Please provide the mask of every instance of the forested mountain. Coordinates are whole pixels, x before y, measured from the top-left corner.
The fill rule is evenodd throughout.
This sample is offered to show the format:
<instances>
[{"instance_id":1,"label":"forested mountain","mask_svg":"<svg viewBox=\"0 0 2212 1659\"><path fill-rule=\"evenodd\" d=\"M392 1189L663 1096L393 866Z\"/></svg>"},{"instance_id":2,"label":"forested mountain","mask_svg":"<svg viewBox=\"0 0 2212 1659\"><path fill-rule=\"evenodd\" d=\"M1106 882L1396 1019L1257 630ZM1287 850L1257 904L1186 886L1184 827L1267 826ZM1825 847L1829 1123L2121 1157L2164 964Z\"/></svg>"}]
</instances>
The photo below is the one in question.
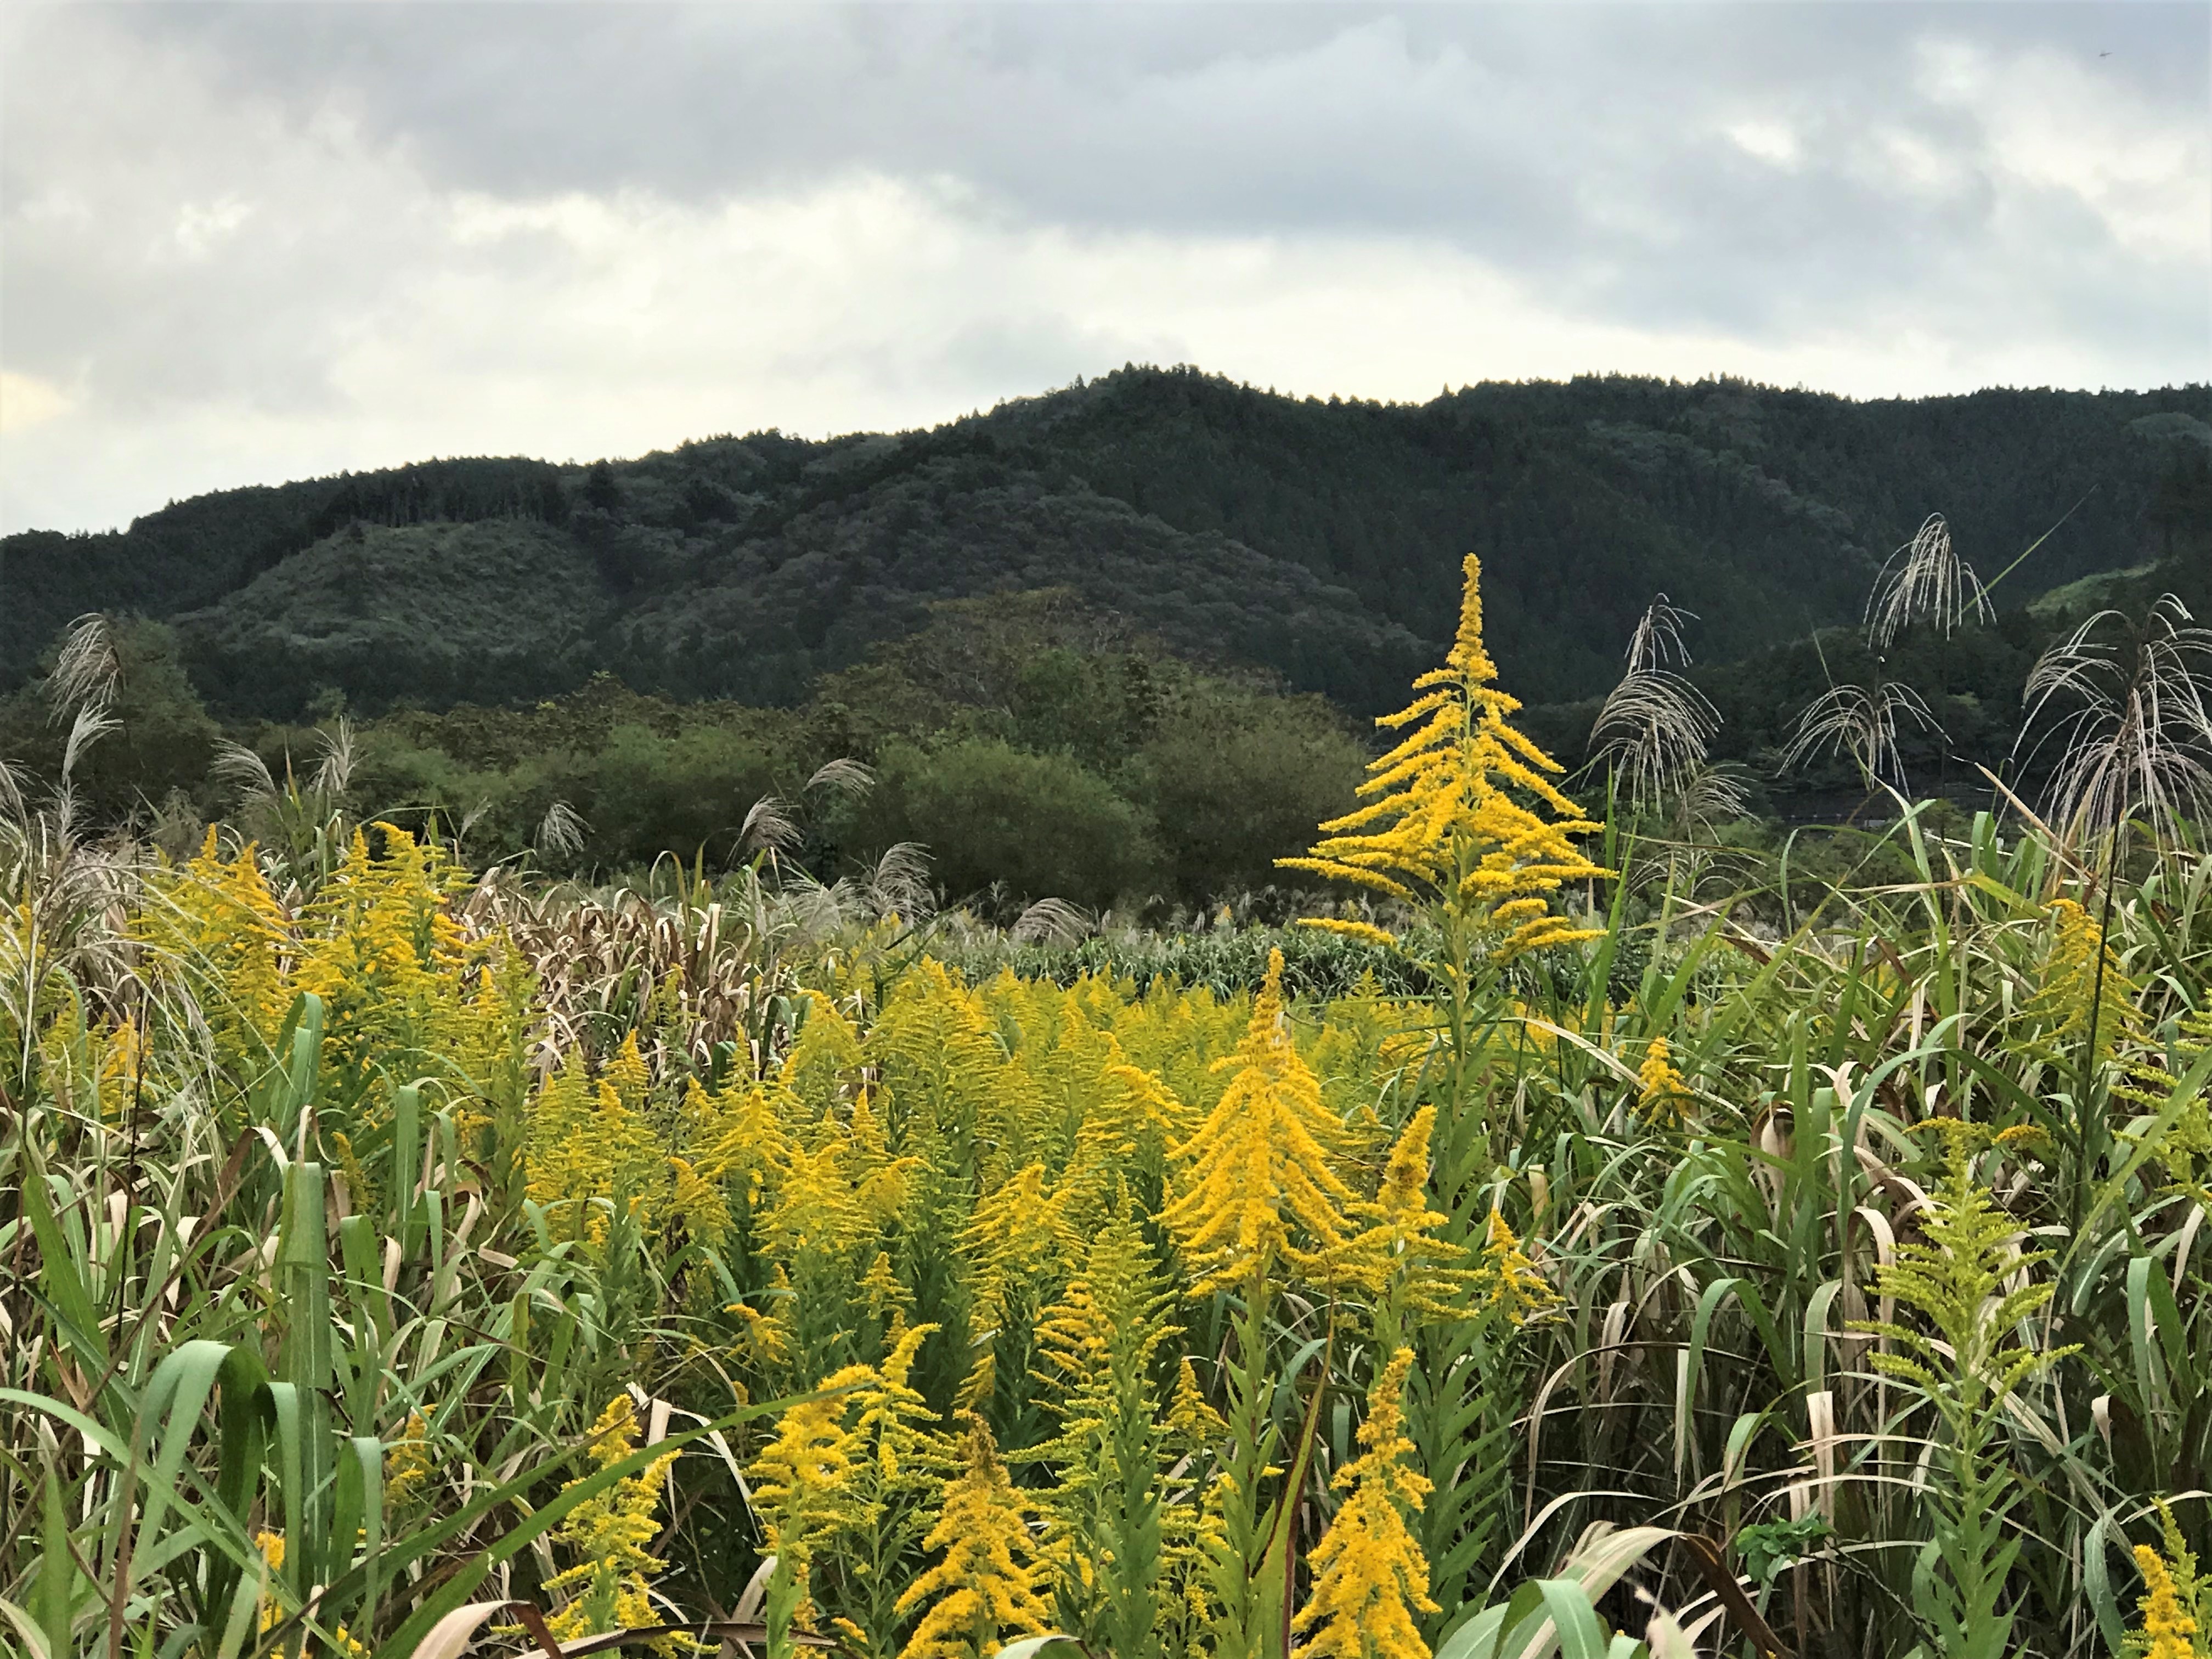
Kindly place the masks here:
<instances>
[{"instance_id":1,"label":"forested mountain","mask_svg":"<svg viewBox=\"0 0 2212 1659\"><path fill-rule=\"evenodd\" d=\"M2081 503L2016 585L2039 589L2173 552L2212 517L2212 387L2134 392L2009 392L1872 403L1729 381L1684 384L1619 377L1470 387L1418 406L1288 398L1195 372L1133 368L924 432L806 441L769 432L582 468L525 460L457 460L196 497L105 535L16 534L0 550L0 689L22 682L70 617L95 608L168 621L196 688L221 713L286 719L340 702L356 710L542 699L609 672L640 692L787 704L877 643L920 629L933 601L1054 587L1202 662L1262 667L1359 714L1389 705L1442 647L1465 550L1483 555L1491 640L1509 684L1528 701L1563 702L1602 692L1633 622L1656 591L1702 616L1701 657L1720 664L1856 616L1881 559L1936 509L1986 576Z\"/></svg>"}]
</instances>

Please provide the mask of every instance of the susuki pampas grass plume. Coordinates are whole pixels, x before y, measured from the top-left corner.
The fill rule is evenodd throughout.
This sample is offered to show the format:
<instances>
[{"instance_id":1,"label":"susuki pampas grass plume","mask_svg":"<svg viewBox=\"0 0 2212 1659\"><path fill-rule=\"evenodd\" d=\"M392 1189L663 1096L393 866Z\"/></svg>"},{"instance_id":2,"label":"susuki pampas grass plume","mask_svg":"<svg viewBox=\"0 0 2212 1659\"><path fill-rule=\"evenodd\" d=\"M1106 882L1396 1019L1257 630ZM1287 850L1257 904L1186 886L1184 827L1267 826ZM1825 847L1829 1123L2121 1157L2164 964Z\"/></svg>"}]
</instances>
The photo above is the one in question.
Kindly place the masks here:
<instances>
[{"instance_id":1,"label":"susuki pampas grass plume","mask_svg":"<svg viewBox=\"0 0 2212 1659\"><path fill-rule=\"evenodd\" d=\"M1632 809L1644 811L1680 793L1704 773L1710 739L1722 724L1717 710L1698 689L1667 664L1687 665L1690 657L1681 638L1681 623L1694 615L1674 606L1662 592L1650 605L1634 629L1626 655L1629 671L1606 699L1590 733L1594 759L1612 764L1619 787Z\"/></svg>"},{"instance_id":2,"label":"susuki pampas grass plume","mask_svg":"<svg viewBox=\"0 0 2212 1659\"><path fill-rule=\"evenodd\" d=\"M2197 625L2181 600L2169 592L2155 602L2139 627L2116 611L2100 611L2045 653L2031 672L2023 693L2029 716L2021 737L2030 758L2053 738L2063 746L2050 782L2050 821L2081 844L2113 836L2130 817L2146 816L2154 830L2171 836L2181 819L2212 807L2212 630Z\"/></svg>"},{"instance_id":3,"label":"susuki pampas grass plume","mask_svg":"<svg viewBox=\"0 0 2212 1659\"><path fill-rule=\"evenodd\" d=\"M1864 622L1869 641L1877 650L1887 650L1907 625L1916 619L1928 619L1948 637L1969 615L1990 621L1994 614L1973 569L1955 553L1947 520L1941 514L1930 514L1911 540L1898 549L1883 566L1869 597Z\"/></svg>"}]
</instances>

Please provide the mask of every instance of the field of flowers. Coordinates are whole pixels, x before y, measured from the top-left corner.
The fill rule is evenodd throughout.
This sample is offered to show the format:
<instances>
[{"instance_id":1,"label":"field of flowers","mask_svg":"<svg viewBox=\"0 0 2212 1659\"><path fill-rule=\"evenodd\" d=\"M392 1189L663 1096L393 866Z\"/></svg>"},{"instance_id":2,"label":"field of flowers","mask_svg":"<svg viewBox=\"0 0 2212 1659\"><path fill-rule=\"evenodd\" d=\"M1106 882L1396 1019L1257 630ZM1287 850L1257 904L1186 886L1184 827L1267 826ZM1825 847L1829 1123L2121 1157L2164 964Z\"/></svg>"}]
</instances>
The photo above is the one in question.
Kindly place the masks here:
<instances>
[{"instance_id":1,"label":"field of flowers","mask_svg":"<svg viewBox=\"0 0 2212 1659\"><path fill-rule=\"evenodd\" d=\"M2178 1656L2212 1651L2212 1244L2200 1248L2212 1153L2212 863L2153 792L2047 821L2022 809L1941 836L1901 797L1887 839L1913 878L1837 886L1782 931L1753 928L1632 823L1584 816L1493 684L1472 561L1459 640L1392 732L1360 811L1322 830L1303 874L1373 899L1317 922L1333 946L1405 965L1325 1000L1287 988L1279 956L1256 985L959 972L897 878L819 887L763 854L734 874L588 892L465 865L436 840L328 810L293 784L260 840L218 827L197 858L169 861L74 835L65 799L8 816L0 949L0 1650L155 1659L288 1654L842 1653L872 1659L1681 1659L1682 1655Z\"/></svg>"}]
</instances>

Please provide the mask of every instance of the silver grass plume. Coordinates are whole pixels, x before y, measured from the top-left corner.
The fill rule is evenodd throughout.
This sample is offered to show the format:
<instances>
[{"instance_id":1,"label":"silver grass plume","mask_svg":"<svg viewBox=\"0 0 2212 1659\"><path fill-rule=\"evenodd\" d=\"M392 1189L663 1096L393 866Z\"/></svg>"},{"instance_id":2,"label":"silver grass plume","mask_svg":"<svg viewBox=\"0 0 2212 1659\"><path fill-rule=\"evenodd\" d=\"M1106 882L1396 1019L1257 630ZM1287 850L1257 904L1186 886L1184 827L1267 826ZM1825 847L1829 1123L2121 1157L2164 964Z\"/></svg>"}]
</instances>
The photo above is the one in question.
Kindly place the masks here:
<instances>
[{"instance_id":1,"label":"silver grass plume","mask_svg":"<svg viewBox=\"0 0 2212 1659\"><path fill-rule=\"evenodd\" d=\"M873 770L864 763L848 757L837 757L826 762L809 778L806 791L826 790L854 799L865 796L877 781Z\"/></svg>"},{"instance_id":2,"label":"silver grass plume","mask_svg":"<svg viewBox=\"0 0 2212 1659\"><path fill-rule=\"evenodd\" d=\"M918 842L900 842L887 848L863 883L865 901L870 911L878 917L896 913L911 921L927 916L936 906L927 849Z\"/></svg>"},{"instance_id":3,"label":"silver grass plume","mask_svg":"<svg viewBox=\"0 0 2212 1659\"><path fill-rule=\"evenodd\" d=\"M215 758L210 769L212 780L236 787L248 801L275 799L279 791L267 763L255 750L228 739L218 739Z\"/></svg>"},{"instance_id":4,"label":"silver grass plume","mask_svg":"<svg viewBox=\"0 0 2212 1659\"><path fill-rule=\"evenodd\" d=\"M1092 919L1079 907L1057 897L1044 897L1031 903L1024 908L1010 930L1009 938L1014 945L1064 945L1074 943L1093 931Z\"/></svg>"},{"instance_id":5,"label":"silver grass plume","mask_svg":"<svg viewBox=\"0 0 2212 1659\"><path fill-rule=\"evenodd\" d=\"M56 724L88 708L102 709L113 699L121 672L106 617L95 611L81 616L70 624L46 685L52 708L52 720Z\"/></svg>"},{"instance_id":6,"label":"silver grass plume","mask_svg":"<svg viewBox=\"0 0 2212 1659\"><path fill-rule=\"evenodd\" d=\"M781 798L770 795L759 798L747 811L741 828L738 844L739 854L764 850L772 854L787 852L798 845L801 836L787 805Z\"/></svg>"},{"instance_id":7,"label":"silver grass plume","mask_svg":"<svg viewBox=\"0 0 2212 1659\"><path fill-rule=\"evenodd\" d=\"M1670 661L1686 666L1690 658L1681 637L1681 623L1694 615L1674 606L1663 592L1650 605L1632 632L1626 656L1629 671L1606 699L1591 731L1593 757L1610 763L1631 808L1642 812L1680 793L1705 764L1710 738L1722 723L1717 711L1694 685L1666 665Z\"/></svg>"},{"instance_id":8,"label":"silver grass plume","mask_svg":"<svg viewBox=\"0 0 2212 1659\"><path fill-rule=\"evenodd\" d=\"M86 751L98 740L118 729L119 722L106 713L103 702L88 701L77 708L64 748L61 768L62 787L66 789Z\"/></svg>"},{"instance_id":9,"label":"silver grass plume","mask_svg":"<svg viewBox=\"0 0 2212 1659\"><path fill-rule=\"evenodd\" d=\"M331 726L319 733L319 761L310 780L310 787L318 793L332 799L346 794L355 763L354 732L350 723L342 715Z\"/></svg>"},{"instance_id":10,"label":"silver grass plume","mask_svg":"<svg viewBox=\"0 0 2212 1659\"><path fill-rule=\"evenodd\" d=\"M1705 764L1697 769L1686 781L1677 798L1678 823L1685 831L1697 828L1711 829L1715 824L1743 817L1751 811L1751 795L1748 783L1735 769Z\"/></svg>"},{"instance_id":11,"label":"silver grass plume","mask_svg":"<svg viewBox=\"0 0 2212 1659\"><path fill-rule=\"evenodd\" d=\"M2174 833L2182 818L2212 811L2212 630L2197 624L2183 601L2168 592L2154 602L2141 628L2130 628L2120 611L2100 611L2044 653L2028 676L2023 693L2028 713L2020 742L2036 737L2028 760L2055 738L2063 747L2051 777L2048 820L2081 845L2115 836L2132 817L2146 817L2154 832ZM2127 635L2117 644L2094 637L2117 622Z\"/></svg>"},{"instance_id":12,"label":"silver grass plume","mask_svg":"<svg viewBox=\"0 0 2212 1659\"><path fill-rule=\"evenodd\" d=\"M555 800L543 816L532 840L533 848L541 859L571 860L582 851L590 825L566 800ZM464 822L463 835L484 809L480 807Z\"/></svg>"},{"instance_id":13,"label":"silver grass plume","mask_svg":"<svg viewBox=\"0 0 2212 1659\"><path fill-rule=\"evenodd\" d=\"M1947 521L1941 514L1930 514L1911 540L1896 550L1882 567L1869 599L1863 624L1874 648L1886 651L1911 622L1924 618L1939 627L1947 638L1970 614L1987 622L1994 614L1975 572L1955 552Z\"/></svg>"},{"instance_id":14,"label":"silver grass plume","mask_svg":"<svg viewBox=\"0 0 2212 1659\"><path fill-rule=\"evenodd\" d=\"M486 798L478 800L460 819L453 832L453 845L457 850L465 842L474 830L490 811L492 803Z\"/></svg>"},{"instance_id":15,"label":"silver grass plume","mask_svg":"<svg viewBox=\"0 0 2212 1659\"><path fill-rule=\"evenodd\" d=\"M1673 605L1667 593L1657 594L1632 631L1624 656L1631 672L1662 668L1670 662L1686 667L1691 657L1682 638L1681 623L1698 619L1697 614Z\"/></svg>"},{"instance_id":16,"label":"silver grass plume","mask_svg":"<svg viewBox=\"0 0 2212 1659\"><path fill-rule=\"evenodd\" d=\"M1901 718L1909 719L1922 730L1946 735L1923 698L1909 686L1882 680L1871 690L1853 683L1832 686L1803 711L1780 761L1785 771L1820 753L1850 756L1869 786L1886 782L1902 791L1906 782L1897 738Z\"/></svg>"}]
</instances>

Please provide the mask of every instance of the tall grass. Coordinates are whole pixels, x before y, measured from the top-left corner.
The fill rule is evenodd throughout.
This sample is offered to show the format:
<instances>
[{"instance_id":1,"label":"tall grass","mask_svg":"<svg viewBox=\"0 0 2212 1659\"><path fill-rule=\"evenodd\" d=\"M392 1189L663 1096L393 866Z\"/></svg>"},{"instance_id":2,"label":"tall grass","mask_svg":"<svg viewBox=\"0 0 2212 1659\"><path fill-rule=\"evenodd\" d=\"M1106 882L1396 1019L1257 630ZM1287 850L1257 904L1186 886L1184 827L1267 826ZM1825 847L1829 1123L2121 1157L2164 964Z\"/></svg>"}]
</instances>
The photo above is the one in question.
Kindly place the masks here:
<instances>
[{"instance_id":1,"label":"tall grass","mask_svg":"<svg viewBox=\"0 0 2212 1659\"><path fill-rule=\"evenodd\" d=\"M910 864L827 888L761 854L727 878L666 868L639 888L596 892L463 865L447 848L347 817L329 777L264 791L258 844L222 831L186 865L84 840L63 802L10 802L0 833L0 1644L39 1656L598 1651L611 1644L927 1656L1079 1648L1097 1655L2014 1654L2075 1659L2127 1651L2144 1567L2212 1545L2212 1336L2203 1223L2212 1144L2212 863L2171 816L2109 866L2064 837L1980 816L1948 837L1909 802L1882 839L1910 878L1830 887L1781 939L1735 921L1759 900L1576 875L1541 949L1512 967L1486 955L1479 917L1309 935L1307 978L1249 989L1273 935L1095 948L928 921Z\"/></svg>"}]
</instances>

